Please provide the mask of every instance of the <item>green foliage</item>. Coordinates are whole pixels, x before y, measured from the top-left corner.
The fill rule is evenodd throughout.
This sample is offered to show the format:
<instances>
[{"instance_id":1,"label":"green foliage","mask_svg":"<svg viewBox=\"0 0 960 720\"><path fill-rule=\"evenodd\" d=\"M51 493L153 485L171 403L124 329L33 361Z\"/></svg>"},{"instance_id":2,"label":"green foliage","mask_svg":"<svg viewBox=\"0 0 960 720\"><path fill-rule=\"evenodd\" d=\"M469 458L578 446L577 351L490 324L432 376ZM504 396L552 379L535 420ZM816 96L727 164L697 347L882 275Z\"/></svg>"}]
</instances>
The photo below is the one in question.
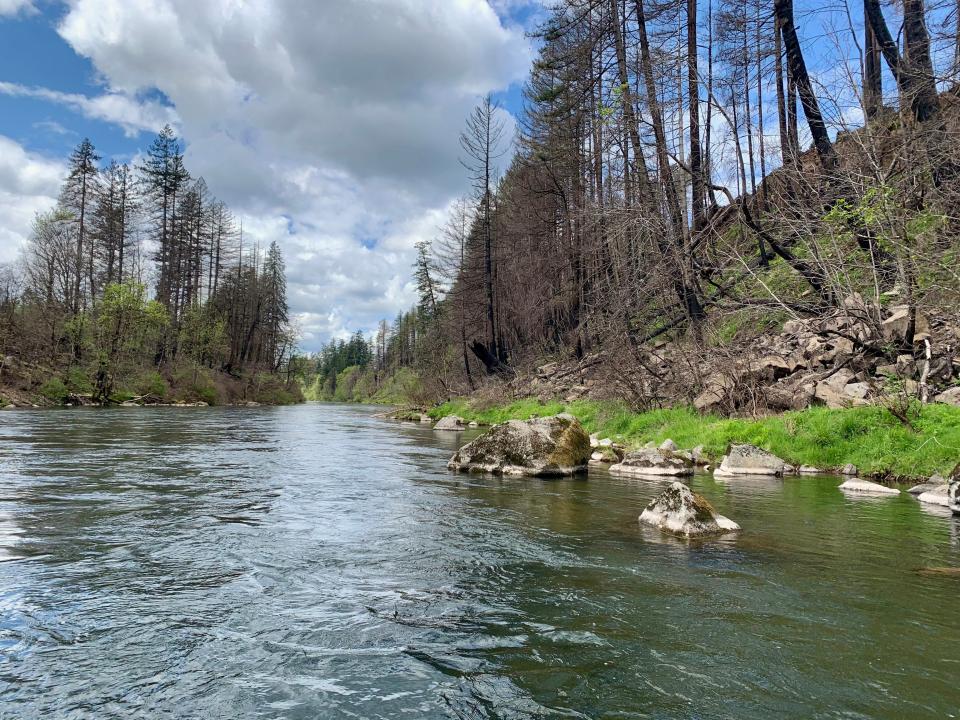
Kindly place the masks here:
<instances>
[{"instance_id":1,"label":"green foliage","mask_svg":"<svg viewBox=\"0 0 960 720\"><path fill-rule=\"evenodd\" d=\"M44 397L53 402L58 403L65 403L69 396L70 392L65 383L59 378L54 377L48 380L41 385L38 392Z\"/></svg>"},{"instance_id":2,"label":"green foliage","mask_svg":"<svg viewBox=\"0 0 960 720\"><path fill-rule=\"evenodd\" d=\"M67 387L70 393L78 395L88 395L94 393L94 385L88 373L82 367L74 366L68 369L65 379Z\"/></svg>"},{"instance_id":3,"label":"green foliage","mask_svg":"<svg viewBox=\"0 0 960 720\"><path fill-rule=\"evenodd\" d=\"M189 402L205 402L211 405L216 405L218 401L218 393L209 369L196 363L190 363L185 366L177 368L173 373L173 382L177 399Z\"/></svg>"},{"instance_id":4,"label":"green foliage","mask_svg":"<svg viewBox=\"0 0 960 720\"><path fill-rule=\"evenodd\" d=\"M916 433L911 432L884 407L865 407L839 410L816 408L755 420L702 416L691 409L683 408L634 413L621 404L589 401L541 403L533 400L523 400L508 405L479 409L463 399L435 407L429 414L436 419L451 413L484 424L569 412L577 416L588 430L637 447L651 440L658 444L668 438L687 448L703 445L708 455L718 461L730 443L745 442L763 447L795 465L805 464L823 468L837 468L851 462L864 471L916 477L948 472L956 465L960 447L960 409L944 405L925 405L915 420Z\"/></svg>"},{"instance_id":5,"label":"green foliage","mask_svg":"<svg viewBox=\"0 0 960 720\"><path fill-rule=\"evenodd\" d=\"M165 379L157 371L150 371L144 373L138 377L134 385L137 396L152 396L162 401L166 398L169 392L169 386Z\"/></svg>"}]
</instances>

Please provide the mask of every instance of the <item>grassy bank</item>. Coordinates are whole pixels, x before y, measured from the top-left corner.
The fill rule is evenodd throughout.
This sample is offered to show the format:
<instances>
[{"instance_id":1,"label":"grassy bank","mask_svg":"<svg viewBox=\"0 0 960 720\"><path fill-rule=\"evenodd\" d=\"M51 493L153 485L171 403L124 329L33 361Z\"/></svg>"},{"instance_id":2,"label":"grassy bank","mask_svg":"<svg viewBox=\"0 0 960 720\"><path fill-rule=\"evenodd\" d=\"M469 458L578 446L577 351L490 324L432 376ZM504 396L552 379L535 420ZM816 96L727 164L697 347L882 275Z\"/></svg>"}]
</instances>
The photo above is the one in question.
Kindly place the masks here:
<instances>
[{"instance_id":1,"label":"grassy bank","mask_svg":"<svg viewBox=\"0 0 960 720\"><path fill-rule=\"evenodd\" d=\"M578 417L589 432L619 440L629 446L639 446L649 441L659 443L670 437L684 449L702 445L712 458L719 459L730 442L744 442L763 447L794 465L806 464L822 468L837 468L852 462L864 473L914 478L947 473L960 461L960 408L942 405L925 405L914 422L914 432L881 407L866 407L838 410L815 408L754 420L702 416L690 409L684 408L635 413L617 403L585 401L566 404L560 402L544 404L530 399L490 408L477 408L465 400L457 400L434 408L430 413L435 419L453 413L471 421L488 424L568 412Z\"/></svg>"}]
</instances>

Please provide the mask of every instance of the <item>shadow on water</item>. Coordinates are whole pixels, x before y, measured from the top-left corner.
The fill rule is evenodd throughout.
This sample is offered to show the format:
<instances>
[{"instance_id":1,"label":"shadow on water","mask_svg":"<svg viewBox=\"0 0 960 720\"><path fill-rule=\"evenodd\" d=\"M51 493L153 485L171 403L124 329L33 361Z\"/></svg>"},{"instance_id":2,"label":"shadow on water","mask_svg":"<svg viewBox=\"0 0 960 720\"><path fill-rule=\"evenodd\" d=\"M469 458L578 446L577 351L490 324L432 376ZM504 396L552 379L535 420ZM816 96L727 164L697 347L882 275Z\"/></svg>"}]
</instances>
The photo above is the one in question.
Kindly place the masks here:
<instances>
[{"instance_id":1,"label":"shadow on water","mask_svg":"<svg viewBox=\"0 0 960 720\"><path fill-rule=\"evenodd\" d=\"M871 502L844 497L835 478L801 478L772 481L693 479L692 486L745 528L743 534L690 543L639 527L637 516L667 482L615 478L598 469L589 478L545 481L448 474L444 464L459 445L477 433L447 433L375 419L372 408L312 405L289 408L12 413L0 434L0 611L0 699L14 717L393 717L518 718L561 717L759 718L778 717L940 718L955 711L960 628L953 605L960 561L955 520L929 513L908 496Z\"/></svg>"}]
</instances>

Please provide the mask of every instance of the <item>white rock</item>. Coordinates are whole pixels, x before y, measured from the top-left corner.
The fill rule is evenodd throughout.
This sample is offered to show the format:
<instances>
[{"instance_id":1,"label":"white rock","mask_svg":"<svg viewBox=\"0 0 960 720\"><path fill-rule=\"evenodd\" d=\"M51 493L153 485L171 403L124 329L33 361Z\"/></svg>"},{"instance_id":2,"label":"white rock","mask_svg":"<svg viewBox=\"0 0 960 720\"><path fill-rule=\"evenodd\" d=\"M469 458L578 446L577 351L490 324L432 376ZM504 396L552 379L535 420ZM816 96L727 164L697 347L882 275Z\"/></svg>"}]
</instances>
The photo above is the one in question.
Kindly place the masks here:
<instances>
[{"instance_id":1,"label":"white rock","mask_svg":"<svg viewBox=\"0 0 960 720\"><path fill-rule=\"evenodd\" d=\"M730 477L748 475L783 476L786 463L781 459L771 453L751 445L741 444L732 445L714 474L719 477Z\"/></svg>"},{"instance_id":2,"label":"white rock","mask_svg":"<svg viewBox=\"0 0 960 720\"><path fill-rule=\"evenodd\" d=\"M925 503L947 507L951 506L948 494L949 487L948 484L943 484L931 490L925 491L918 496L918 500Z\"/></svg>"},{"instance_id":3,"label":"white rock","mask_svg":"<svg viewBox=\"0 0 960 720\"><path fill-rule=\"evenodd\" d=\"M846 491L857 493L885 495L900 495L900 490L888 487L875 482L858 479L850 479L841 484L839 488Z\"/></svg>"},{"instance_id":4,"label":"white rock","mask_svg":"<svg viewBox=\"0 0 960 720\"><path fill-rule=\"evenodd\" d=\"M798 470L798 473L802 475L813 474L818 474L822 473L822 470L816 467L807 465L801 465Z\"/></svg>"},{"instance_id":5,"label":"white rock","mask_svg":"<svg viewBox=\"0 0 960 720\"><path fill-rule=\"evenodd\" d=\"M627 454L621 462L610 467L611 474L631 476L689 476L695 472L691 461L680 456L662 452L658 449L641 449Z\"/></svg>"},{"instance_id":6,"label":"white rock","mask_svg":"<svg viewBox=\"0 0 960 720\"><path fill-rule=\"evenodd\" d=\"M640 516L639 521L644 524L656 527L666 532L688 538L694 538L720 534L741 530L739 526L733 521L718 514L710 504L701 496L693 492L686 486L679 482L673 482L671 486L649 504Z\"/></svg>"},{"instance_id":7,"label":"white rock","mask_svg":"<svg viewBox=\"0 0 960 720\"><path fill-rule=\"evenodd\" d=\"M613 440L609 438L603 438L598 441L598 447L613 447Z\"/></svg>"},{"instance_id":8,"label":"white rock","mask_svg":"<svg viewBox=\"0 0 960 720\"><path fill-rule=\"evenodd\" d=\"M443 418L434 426L433 430L444 431L462 431L466 428L466 424L464 420L458 416L451 415Z\"/></svg>"}]
</instances>

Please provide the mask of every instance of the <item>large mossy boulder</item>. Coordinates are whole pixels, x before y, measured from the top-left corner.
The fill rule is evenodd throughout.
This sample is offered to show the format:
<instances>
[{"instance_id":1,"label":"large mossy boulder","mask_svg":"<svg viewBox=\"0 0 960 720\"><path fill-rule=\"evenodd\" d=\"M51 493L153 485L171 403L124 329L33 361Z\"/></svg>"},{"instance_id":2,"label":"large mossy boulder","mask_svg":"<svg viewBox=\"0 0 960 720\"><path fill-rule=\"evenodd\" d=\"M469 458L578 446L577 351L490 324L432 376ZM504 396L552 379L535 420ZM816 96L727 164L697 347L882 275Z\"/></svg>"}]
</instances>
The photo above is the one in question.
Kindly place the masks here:
<instances>
[{"instance_id":1,"label":"large mossy boulder","mask_svg":"<svg viewBox=\"0 0 960 720\"><path fill-rule=\"evenodd\" d=\"M634 476L686 476L694 474L694 468L691 460L667 450L646 448L628 453L620 463L612 466L610 472L617 475Z\"/></svg>"},{"instance_id":2,"label":"large mossy boulder","mask_svg":"<svg viewBox=\"0 0 960 720\"><path fill-rule=\"evenodd\" d=\"M730 446L720 465L714 474L719 477L730 477L748 475L781 476L785 473L786 462L769 452L755 446L747 444L735 444Z\"/></svg>"},{"instance_id":3,"label":"large mossy boulder","mask_svg":"<svg viewBox=\"0 0 960 720\"><path fill-rule=\"evenodd\" d=\"M449 469L460 472L490 473L504 475L522 475L538 477L552 477L567 476L585 472L591 456L590 439L577 419L567 413L555 416L522 421L510 421L497 425L459 450L448 463Z\"/></svg>"},{"instance_id":4,"label":"large mossy boulder","mask_svg":"<svg viewBox=\"0 0 960 720\"><path fill-rule=\"evenodd\" d=\"M652 526L669 533L687 538L699 538L739 531L741 527L727 518L718 514L707 500L680 482L673 482L671 486L652 501L644 510L639 519L641 524Z\"/></svg>"}]
</instances>

